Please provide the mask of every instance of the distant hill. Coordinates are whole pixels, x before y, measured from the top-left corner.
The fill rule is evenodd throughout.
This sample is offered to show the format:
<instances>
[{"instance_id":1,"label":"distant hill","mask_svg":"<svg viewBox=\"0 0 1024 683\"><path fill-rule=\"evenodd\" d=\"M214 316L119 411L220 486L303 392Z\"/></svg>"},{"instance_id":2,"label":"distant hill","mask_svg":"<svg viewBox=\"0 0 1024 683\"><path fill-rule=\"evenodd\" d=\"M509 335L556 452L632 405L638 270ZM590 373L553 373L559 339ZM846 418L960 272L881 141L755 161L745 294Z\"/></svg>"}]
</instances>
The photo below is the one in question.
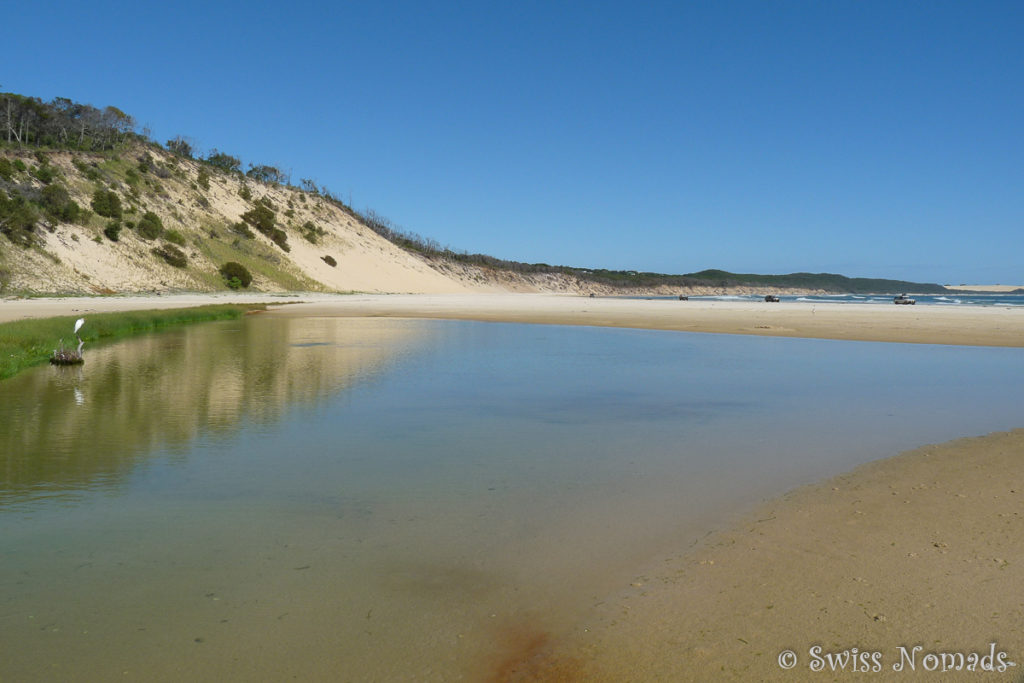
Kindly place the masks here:
<instances>
[{"instance_id":1,"label":"distant hill","mask_svg":"<svg viewBox=\"0 0 1024 683\"><path fill-rule=\"evenodd\" d=\"M4 294L112 293L154 291L215 291L237 286L269 291L459 292L468 291L505 291L616 294L701 294L769 292L943 292L939 285L855 278L829 274L752 275L713 270L677 275L522 263L441 248L436 242L403 230L371 210L360 214L310 178L293 185L290 174L272 165L250 163L244 172L239 158L216 149L197 159L189 141L179 136L162 145L137 133L135 119L115 107L98 108L59 97L49 102L13 93L0 93L0 292Z\"/></svg>"},{"instance_id":2,"label":"distant hill","mask_svg":"<svg viewBox=\"0 0 1024 683\"><path fill-rule=\"evenodd\" d=\"M756 285L821 290L834 293L851 293L858 294L881 293L913 293L922 294L943 293L949 291L943 286L932 283L919 283L899 280L868 278L850 278L842 275L826 273L795 273L779 275L738 274L719 270L706 270L684 276L701 284L718 284L722 286L741 285Z\"/></svg>"}]
</instances>

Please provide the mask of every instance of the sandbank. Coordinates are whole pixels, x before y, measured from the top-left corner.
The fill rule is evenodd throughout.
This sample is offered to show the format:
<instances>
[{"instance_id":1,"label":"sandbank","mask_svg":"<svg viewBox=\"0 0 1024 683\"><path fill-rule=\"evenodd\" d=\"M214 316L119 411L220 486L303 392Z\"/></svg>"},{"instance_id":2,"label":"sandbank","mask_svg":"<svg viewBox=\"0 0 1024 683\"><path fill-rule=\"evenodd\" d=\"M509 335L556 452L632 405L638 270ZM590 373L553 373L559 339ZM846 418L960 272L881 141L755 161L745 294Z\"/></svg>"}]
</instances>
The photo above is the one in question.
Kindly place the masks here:
<instances>
[{"instance_id":1,"label":"sandbank","mask_svg":"<svg viewBox=\"0 0 1024 683\"><path fill-rule=\"evenodd\" d=\"M1024 309L1007 307L816 304L804 302L767 303L746 301L591 298L575 296L532 294L469 294L465 295L355 295L274 309L273 314L304 316L372 316L429 318L641 328L700 332L892 342L995 346L1024 346Z\"/></svg>"},{"instance_id":2,"label":"sandbank","mask_svg":"<svg viewBox=\"0 0 1024 683\"><path fill-rule=\"evenodd\" d=\"M1002 293L1013 292L1019 290L1024 290L1024 285L1005 285L997 284L995 285L945 285L946 289L958 291L993 293Z\"/></svg>"}]
</instances>

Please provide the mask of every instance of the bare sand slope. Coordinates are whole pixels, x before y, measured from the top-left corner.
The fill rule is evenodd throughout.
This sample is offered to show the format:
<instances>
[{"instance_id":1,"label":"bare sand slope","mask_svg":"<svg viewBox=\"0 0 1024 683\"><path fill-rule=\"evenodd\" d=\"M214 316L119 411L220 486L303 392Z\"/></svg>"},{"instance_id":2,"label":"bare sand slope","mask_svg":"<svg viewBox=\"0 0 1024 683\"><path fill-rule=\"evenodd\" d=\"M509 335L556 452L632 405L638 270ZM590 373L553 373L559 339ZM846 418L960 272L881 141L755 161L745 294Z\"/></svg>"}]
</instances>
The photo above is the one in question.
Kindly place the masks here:
<instances>
[{"instance_id":1,"label":"bare sand slope","mask_svg":"<svg viewBox=\"0 0 1024 683\"><path fill-rule=\"evenodd\" d=\"M916 449L796 491L764 505L731 530L713 534L696 547L666 560L621 593L598 607L592 619L567 640L544 652L533 652L509 670L520 680L655 681L796 681L864 678L882 680L1021 680L1024 663L1024 543L1024 429ZM834 661L857 648L857 672L848 658L844 673L835 673L824 654L831 653ZM987 661L999 668L999 653L1018 666L986 675L981 669ZM972 652L980 656L974 672L966 670Z\"/></svg>"},{"instance_id":2,"label":"bare sand slope","mask_svg":"<svg viewBox=\"0 0 1024 683\"><path fill-rule=\"evenodd\" d=\"M531 294L470 294L466 295L366 296L359 295L299 305L275 312L284 315L416 317L643 328L704 332L877 341L969 345L1024 346L1024 310L992 307L944 307L742 302L730 301L631 300Z\"/></svg>"}]
</instances>

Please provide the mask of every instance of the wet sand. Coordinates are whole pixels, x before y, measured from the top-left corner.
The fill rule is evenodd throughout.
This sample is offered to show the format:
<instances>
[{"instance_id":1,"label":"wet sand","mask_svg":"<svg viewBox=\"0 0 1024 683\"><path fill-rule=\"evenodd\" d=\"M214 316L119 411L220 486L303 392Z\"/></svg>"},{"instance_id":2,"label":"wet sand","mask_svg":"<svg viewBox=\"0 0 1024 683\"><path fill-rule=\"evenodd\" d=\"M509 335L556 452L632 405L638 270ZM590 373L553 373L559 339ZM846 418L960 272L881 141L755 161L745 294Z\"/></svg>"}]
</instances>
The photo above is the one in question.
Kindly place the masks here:
<instances>
[{"instance_id":1,"label":"wet sand","mask_svg":"<svg viewBox=\"0 0 1024 683\"><path fill-rule=\"evenodd\" d=\"M622 592L596 608L594 618L564 640L528 654L509 668L517 680L659 681L756 680L793 681L877 676L881 680L929 680L938 675L950 680L1020 680L1024 666L1024 603L1018 590L1024 577L1024 469L1024 429L924 447L858 467L849 473L799 489L761 506L728 531L719 532L650 568ZM833 672L824 654L853 653L855 647L862 659L846 665L846 674ZM1001 652L1008 663L1003 674L981 671L987 661L999 669ZM796 665L788 670L779 665L780 653L794 652ZM972 653L979 655L975 672L965 669ZM958 653L964 654L964 669L957 671Z\"/></svg>"}]
</instances>

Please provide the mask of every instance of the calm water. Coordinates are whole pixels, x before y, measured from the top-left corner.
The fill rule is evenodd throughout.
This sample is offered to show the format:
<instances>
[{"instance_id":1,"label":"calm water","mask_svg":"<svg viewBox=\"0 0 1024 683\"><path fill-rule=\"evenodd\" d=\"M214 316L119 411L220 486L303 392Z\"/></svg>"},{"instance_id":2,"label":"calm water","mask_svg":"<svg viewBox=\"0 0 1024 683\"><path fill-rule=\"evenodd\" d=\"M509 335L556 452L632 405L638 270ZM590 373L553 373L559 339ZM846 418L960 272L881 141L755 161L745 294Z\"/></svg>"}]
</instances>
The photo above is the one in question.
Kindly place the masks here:
<instances>
[{"instance_id":1,"label":"calm water","mask_svg":"<svg viewBox=\"0 0 1024 683\"><path fill-rule=\"evenodd\" d=\"M592 328L370 319L297 319L257 316L236 322L208 324L88 351L83 368L40 368L0 384L0 680L479 680L524 640L571 630L602 597L625 586L645 565L682 548L766 496L920 444L1021 426L1021 350L840 342Z\"/></svg>"}]
</instances>

